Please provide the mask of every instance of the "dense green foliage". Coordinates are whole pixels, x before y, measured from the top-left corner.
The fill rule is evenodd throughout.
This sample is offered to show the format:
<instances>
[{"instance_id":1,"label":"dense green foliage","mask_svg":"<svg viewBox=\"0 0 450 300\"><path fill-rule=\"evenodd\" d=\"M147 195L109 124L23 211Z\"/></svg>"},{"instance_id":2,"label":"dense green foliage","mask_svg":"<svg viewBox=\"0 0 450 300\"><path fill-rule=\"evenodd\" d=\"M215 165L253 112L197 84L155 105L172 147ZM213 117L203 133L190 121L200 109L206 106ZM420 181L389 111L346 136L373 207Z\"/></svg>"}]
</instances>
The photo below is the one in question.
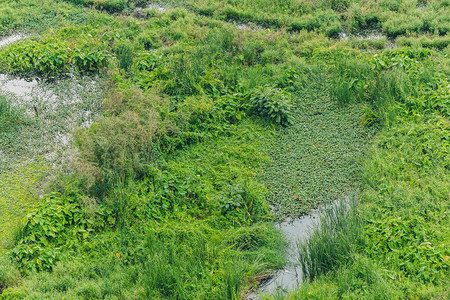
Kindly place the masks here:
<instances>
[{"instance_id":1,"label":"dense green foliage","mask_svg":"<svg viewBox=\"0 0 450 300\"><path fill-rule=\"evenodd\" d=\"M16 76L50 80L56 95L54 104L20 101L20 96L0 95L0 141L2 158L0 168L0 299L241 299L273 270L283 266L285 242L271 222L288 216L298 217L324 202L355 194L360 200L331 207L314 233L298 248L308 283L286 297L303 299L344 298L444 298L448 293L450 273L449 189L450 69L448 1L265 1L211 1L183 0L157 4L144 1L108 0L79 0L55 1L7 0L0 3L0 33L21 32L32 36L0 49L0 71ZM73 144L55 157L68 156L68 161L48 155L58 151L49 137L73 133ZM89 89L88 81L94 81L98 87ZM63 94L74 89L76 97Z\"/></svg>"},{"instance_id":2,"label":"dense green foliage","mask_svg":"<svg viewBox=\"0 0 450 300\"><path fill-rule=\"evenodd\" d=\"M275 89L268 87L261 87L255 91L252 97L252 104L253 108L257 113L270 119L281 125L286 126L291 124L290 117L291 119L291 100L291 96L287 93L280 89Z\"/></svg>"},{"instance_id":3,"label":"dense green foliage","mask_svg":"<svg viewBox=\"0 0 450 300\"><path fill-rule=\"evenodd\" d=\"M366 101L372 102L370 112L364 116L364 125L370 119L370 123L383 125L381 132L375 140L365 162L362 201L359 208L361 214L354 222L345 211L325 216L322 223L307 242L300 247L300 256L307 273L313 278L320 274L329 274L289 296L293 298L325 297L330 298L350 297L367 298L427 298L438 295L444 297L448 291L449 252L448 205L449 191L447 181L449 177L448 158L449 153L447 100L449 95L446 69L436 66L435 53L424 50L401 50L386 51L369 61L376 73L369 83L365 83L362 91L348 87L346 94L352 94L354 100L370 95ZM383 80L383 93L372 94L370 86L377 86L376 80ZM335 252L344 257L336 257L329 249L341 249ZM361 80L354 76L352 81L367 80L360 72ZM328 222L328 218L336 218L334 223ZM343 224L336 222L342 218L346 220ZM378 264L386 266L380 269ZM336 259L332 264L329 259Z\"/></svg>"},{"instance_id":4,"label":"dense green foliage","mask_svg":"<svg viewBox=\"0 0 450 300\"><path fill-rule=\"evenodd\" d=\"M78 71L91 71L96 70L105 66L107 56L104 51L95 49L90 49L89 45L77 45L77 49L71 49L62 42L53 43L50 41L45 41L41 43L31 41L23 43L11 45L7 51L3 51L0 61L5 71L13 73L21 73L31 75L51 76L57 74L67 74L72 68Z\"/></svg>"}]
</instances>

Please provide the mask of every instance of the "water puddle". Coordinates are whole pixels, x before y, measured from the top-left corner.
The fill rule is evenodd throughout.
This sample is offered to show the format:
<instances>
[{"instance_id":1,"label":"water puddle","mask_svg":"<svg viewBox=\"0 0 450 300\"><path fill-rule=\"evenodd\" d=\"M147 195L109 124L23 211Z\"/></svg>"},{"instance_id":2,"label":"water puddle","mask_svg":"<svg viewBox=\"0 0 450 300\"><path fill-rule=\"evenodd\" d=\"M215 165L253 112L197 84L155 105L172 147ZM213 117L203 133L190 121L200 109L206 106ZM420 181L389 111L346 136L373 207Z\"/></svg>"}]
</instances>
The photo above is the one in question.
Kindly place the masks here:
<instances>
[{"instance_id":1,"label":"water puddle","mask_svg":"<svg viewBox=\"0 0 450 300\"><path fill-rule=\"evenodd\" d=\"M144 19L148 18L149 14L148 10L154 10L152 11L159 13L157 14L161 14L168 10L170 7L167 5L161 4L151 3L147 5L135 7L134 11L133 12L133 16L136 18Z\"/></svg>"},{"instance_id":2,"label":"water puddle","mask_svg":"<svg viewBox=\"0 0 450 300\"><path fill-rule=\"evenodd\" d=\"M27 114L30 124L27 128L14 133L14 136L1 144L0 171L8 168L18 163L40 157L54 165L60 165L71 158L72 130L77 127L89 127L102 110L102 91L99 77L92 77L72 76L61 80L50 82L41 79L31 78L25 79L4 74L0 74L0 95L6 97L11 106L23 111ZM30 37L23 34L16 34L0 40L0 48Z\"/></svg>"},{"instance_id":3,"label":"water puddle","mask_svg":"<svg viewBox=\"0 0 450 300\"><path fill-rule=\"evenodd\" d=\"M342 41L347 41L351 40L358 41L369 41L374 42L379 41L384 39L385 40L384 44L384 48L395 48L397 47L394 40L392 39L387 38L387 36L383 34L383 32L379 30L373 29L375 30L367 30L360 32L356 34L353 34L345 32L340 32L338 36L338 39Z\"/></svg>"},{"instance_id":4,"label":"water puddle","mask_svg":"<svg viewBox=\"0 0 450 300\"><path fill-rule=\"evenodd\" d=\"M243 22L236 21L232 22L228 22L234 25L237 29L242 30L246 30L255 32L260 31L264 31L269 30L271 29L252 23L247 23Z\"/></svg>"},{"instance_id":5,"label":"water puddle","mask_svg":"<svg viewBox=\"0 0 450 300\"><path fill-rule=\"evenodd\" d=\"M309 214L298 219L286 221L275 225L281 232L289 242L287 254L288 261L284 269L279 270L268 280L262 282L256 291L250 294L246 300L257 300L261 299L261 295L284 295L300 287L304 280L304 276L301 263L299 263L299 244L306 240L309 236L320 224L322 218L330 216L326 214L333 214L336 210L343 209L347 211L351 208L352 196L347 196L342 199L329 203L324 204L320 208L312 210Z\"/></svg>"},{"instance_id":6,"label":"water puddle","mask_svg":"<svg viewBox=\"0 0 450 300\"><path fill-rule=\"evenodd\" d=\"M15 35L9 36L4 38L0 40L0 48L13 43L17 42L21 40L29 37L29 35L21 34L17 34Z\"/></svg>"},{"instance_id":7,"label":"water puddle","mask_svg":"<svg viewBox=\"0 0 450 300\"><path fill-rule=\"evenodd\" d=\"M152 4L147 5L146 8L148 9L152 9L158 11L160 13L161 13L167 10L169 8L166 6L155 4L152 3Z\"/></svg>"},{"instance_id":8,"label":"water puddle","mask_svg":"<svg viewBox=\"0 0 450 300\"><path fill-rule=\"evenodd\" d=\"M27 80L0 74L0 94L7 98L11 106L23 111L28 115L30 125L17 132L5 147L12 148L0 159L0 169L4 169L21 161L26 157L31 158L40 157L55 167L67 164L72 158L73 149L71 149L73 130L77 127L89 127L99 115L102 108L102 98L101 79L97 77L75 77L63 79L56 82L47 82L35 79Z\"/></svg>"},{"instance_id":9,"label":"water puddle","mask_svg":"<svg viewBox=\"0 0 450 300\"><path fill-rule=\"evenodd\" d=\"M381 31L377 30L369 30L354 34L353 34L345 32L340 32L337 39L344 40L354 39L359 40L376 40L381 39L386 37Z\"/></svg>"},{"instance_id":10,"label":"water puddle","mask_svg":"<svg viewBox=\"0 0 450 300\"><path fill-rule=\"evenodd\" d=\"M37 81L34 79L28 80L17 78L13 78L8 76L4 74L0 74L0 89L5 93L13 94L17 97L26 98L30 96L34 87L37 85Z\"/></svg>"}]
</instances>

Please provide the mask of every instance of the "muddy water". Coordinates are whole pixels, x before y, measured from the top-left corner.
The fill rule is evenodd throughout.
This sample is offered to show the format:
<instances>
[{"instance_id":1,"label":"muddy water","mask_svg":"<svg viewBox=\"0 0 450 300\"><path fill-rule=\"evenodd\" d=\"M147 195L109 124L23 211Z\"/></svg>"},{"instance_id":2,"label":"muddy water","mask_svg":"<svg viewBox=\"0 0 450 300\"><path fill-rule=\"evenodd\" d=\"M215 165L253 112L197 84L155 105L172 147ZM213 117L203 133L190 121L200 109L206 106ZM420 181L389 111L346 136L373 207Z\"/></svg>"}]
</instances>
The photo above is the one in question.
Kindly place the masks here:
<instances>
[{"instance_id":1,"label":"muddy water","mask_svg":"<svg viewBox=\"0 0 450 300\"><path fill-rule=\"evenodd\" d=\"M145 8L150 9L154 9L160 13L161 13L167 10L167 6L154 4L150 4Z\"/></svg>"},{"instance_id":2,"label":"muddy water","mask_svg":"<svg viewBox=\"0 0 450 300\"><path fill-rule=\"evenodd\" d=\"M376 30L369 30L371 31L367 31L361 32L357 34L353 34L345 32L344 31L339 33L338 38L341 40L348 40L352 38L356 39L357 40L375 40L385 38L387 37L380 31Z\"/></svg>"},{"instance_id":3,"label":"muddy water","mask_svg":"<svg viewBox=\"0 0 450 300\"><path fill-rule=\"evenodd\" d=\"M28 115L29 125L21 128L17 133L4 144L0 144L1 151L0 164L0 171L13 167L18 163L33 161L37 157L44 160L56 168L66 164L71 160L73 151L72 147L72 133L75 127L89 127L99 115L102 108L102 101L103 95L101 85L102 78L96 76L92 77L72 75L66 78L50 82L37 78L28 79L20 78L0 73L0 95L5 96L11 106L23 111ZM27 37L23 35L16 35L0 40L0 45L4 46Z\"/></svg>"},{"instance_id":4,"label":"muddy water","mask_svg":"<svg viewBox=\"0 0 450 300\"><path fill-rule=\"evenodd\" d=\"M301 266L298 262L297 247L298 243L302 241L309 236L307 235L320 220L320 216L321 212L318 210L313 210L310 214L295 220L288 220L282 223L274 224L281 232L289 242L288 254L288 262L284 269L279 270L274 274L272 278L262 283L258 289L247 297L247 300L259 300L261 294L284 294L297 288L300 286L303 280L303 275Z\"/></svg>"},{"instance_id":5,"label":"muddy water","mask_svg":"<svg viewBox=\"0 0 450 300\"><path fill-rule=\"evenodd\" d=\"M2 39L0 39L0 48L12 43L14 43L26 38L30 36L23 34L17 34L15 35L9 36Z\"/></svg>"},{"instance_id":6,"label":"muddy water","mask_svg":"<svg viewBox=\"0 0 450 300\"><path fill-rule=\"evenodd\" d=\"M288 262L284 269L278 270L271 279L261 283L258 289L247 297L247 300L259 300L261 295L271 295L282 296L300 287L304 279L302 266L299 262L299 244L308 239L309 235L320 226L321 219L328 218L331 212L332 216L334 212L343 209L347 212L351 207L356 195L348 195L335 201L322 204L320 208L313 210L307 215L295 220L288 220L282 223L274 224L281 232L289 242L288 253L287 251Z\"/></svg>"},{"instance_id":7,"label":"muddy water","mask_svg":"<svg viewBox=\"0 0 450 300\"><path fill-rule=\"evenodd\" d=\"M164 12L169 9L169 6L166 4L161 4L151 3L146 5L140 6L136 6L133 12L133 16L136 18L141 18L145 19L147 16L147 10L153 10L160 14Z\"/></svg>"},{"instance_id":8,"label":"muddy water","mask_svg":"<svg viewBox=\"0 0 450 300\"><path fill-rule=\"evenodd\" d=\"M258 31L269 31L272 29L258 25L254 23L249 22L249 23L242 22L238 22L234 21L236 22L229 22L232 24L238 29L241 30L247 30L255 32Z\"/></svg>"},{"instance_id":9,"label":"muddy water","mask_svg":"<svg viewBox=\"0 0 450 300\"><path fill-rule=\"evenodd\" d=\"M18 156L33 157L40 156L53 164L59 164L68 159L71 146L73 129L77 127L89 127L98 116L102 108L102 94L98 77L69 78L55 82L45 82L41 80L27 80L0 74L0 94L6 96L12 106L25 111L31 122L32 126L25 128L15 136L15 141L11 141L11 144L20 143L25 144L22 148L23 152L18 155L11 153L9 159L12 164L21 158Z\"/></svg>"},{"instance_id":10,"label":"muddy water","mask_svg":"<svg viewBox=\"0 0 450 300\"><path fill-rule=\"evenodd\" d=\"M37 81L35 79L29 80L22 79L18 78L9 77L4 74L0 74L0 89L3 93L15 95L16 97L27 98L31 95L33 88L37 85Z\"/></svg>"}]
</instances>

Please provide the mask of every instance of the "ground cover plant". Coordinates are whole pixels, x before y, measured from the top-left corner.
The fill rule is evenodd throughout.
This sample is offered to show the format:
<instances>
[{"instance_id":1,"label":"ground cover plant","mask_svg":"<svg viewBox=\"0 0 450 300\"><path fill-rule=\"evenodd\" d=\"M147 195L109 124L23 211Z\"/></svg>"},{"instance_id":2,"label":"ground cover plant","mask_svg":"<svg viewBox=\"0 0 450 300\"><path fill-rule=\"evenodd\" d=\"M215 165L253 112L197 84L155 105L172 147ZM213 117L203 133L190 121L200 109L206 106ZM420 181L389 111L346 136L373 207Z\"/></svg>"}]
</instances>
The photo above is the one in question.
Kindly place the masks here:
<instances>
[{"instance_id":1,"label":"ground cover plant","mask_svg":"<svg viewBox=\"0 0 450 300\"><path fill-rule=\"evenodd\" d=\"M378 64L380 59L383 63L378 72L388 74L393 71L396 77L383 84L385 92L371 96L367 99L374 102L369 114L364 116L364 123L370 117L371 122L382 122L383 128L373 144L364 164L364 177L362 198L359 210L361 215L352 223L342 226L341 221L327 222L328 218L345 218L347 223L351 218L345 212L335 213L325 217L323 223L311 237L300 249L300 258L307 274L313 279L320 274L326 274L288 297L293 299L354 297L361 298L414 298L447 297L449 264L448 242L449 238L448 223L448 186L443 183L448 177L448 142L446 138L448 127L448 115L446 108L449 89L442 90L441 85L447 86L447 69L435 66L437 53L422 49L414 50L400 50L387 51L371 62ZM331 254L321 257L326 249L337 249L342 246L351 247L349 251L338 251L346 254L330 265ZM349 87L350 91L341 94L348 100L347 93L352 93L354 98L359 92ZM350 242L350 232L358 232ZM382 76L377 76L375 80L384 80ZM376 103L381 96L383 104ZM397 66L397 60L403 61ZM367 89L363 95L367 96Z\"/></svg>"},{"instance_id":2,"label":"ground cover plant","mask_svg":"<svg viewBox=\"0 0 450 300\"><path fill-rule=\"evenodd\" d=\"M448 3L444 1L312 1L203 1L189 0L162 2L113 0L95 1L41 1L16 0L0 3L0 33L21 33L27 38L0 48L0 72L26 79L37 79L38 87L52 91L30 99L4 92L0 97L0 299L242 299L285 262L285 242L271 222L300 216L322 203L351 195L355 200L331 207L314 233L298 250L308 282L291 294L274 296L293 298L448 298L449 256L448 200L449 196L449 92Z\"/></svg>"}]
</instances>

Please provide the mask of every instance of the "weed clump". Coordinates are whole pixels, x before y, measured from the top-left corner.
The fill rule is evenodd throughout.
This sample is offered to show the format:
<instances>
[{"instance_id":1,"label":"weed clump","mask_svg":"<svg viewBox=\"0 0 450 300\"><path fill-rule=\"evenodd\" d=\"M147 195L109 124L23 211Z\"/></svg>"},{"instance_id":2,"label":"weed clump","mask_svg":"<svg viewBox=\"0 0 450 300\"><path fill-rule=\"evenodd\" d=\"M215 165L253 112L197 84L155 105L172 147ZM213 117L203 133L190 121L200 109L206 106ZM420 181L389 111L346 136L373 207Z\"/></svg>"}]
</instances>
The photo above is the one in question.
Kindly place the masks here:
<instances>
[{"instance_id":1,"label":"weed clump","mask_svg":"<svg viewBox=\"0 0 450 300\"><path fill-rule=\"evenodd\" d=\"M4 0L0 6L0 29L3 34L14 28L36 31L37 37L0 49L1 70L23 76L58 79L72 73L105 72L110 78L101 116L76 131L76 163L45 189L61 191L61 195L45 196L35 210L31 210L12 250L14 265L0 259L0 288L8 298L120 298L241 299L271 269L282 265L283 242L268 220L272 220L266 194L273 192L272 202L281 213L298 216L328 198L353 190L360 176L359 159L369 134L359 126L383 128L367 167L366 205L374 220L366 221L348 204L330 208L318 229L300 249L306 272L326 296L382 298L401 296L415 298L428 293L413 291L414 284L436 296L448 272L447 230L448 170L448 52L438 52L448 46L448 1L332 1L231 1L224 5L220 1L178 0L171 2L182 9L146 9L139 20L131 18L133 6L146 4L141 0L42 0L42 5L29 0ZM23 188L27 181L0 195L7 232L13 210L15 219L25 216L24 198L35 204L38 196ZM9 142L27 118L0 98L0 141L4 152L16 150ZM336 42L343 29L356 35L362 29L372 32L380 39L361 38ZM273 158L274 166L264 184L258 181L257 172ZM379 51L393 43L414 47ZM273 148L263 145L280 133L280 138ZM89 113L93 100L75 108ZM42 123L54 125L53 118L40 114ZM17 267L29 275L16 281ZM2 174L0 183L19 180ZM381 256L386 270L378 269ZM418 217L407 217L409 211L417 212ZM40 183L31 184L42 194ZM74 186L76 196L67 192Z\"/></svg>"},{"instance_id":2,"label":"weed clump","mask_svg":"<svg viewBox=\"0 0 450 300\"><path fill-rule=\"evenodd\" d=\"M268 86L262 86L264 87L259 87L254 90L251 100L252 106L252 110L256 113L266 118L275 123L283 126L287 126L291 124L291 112L292 102L291 95L285 91L281 89Z\"/></svg>"},{"instance_id":3,"label":"weed clump","mask_svg":"<svg viewBox=\"0 0 450 300\"><path fill-rule=\"evenodd\" d=\"M77 145L80 150L80 156L77 164L87 183L91 186L96 183L104 187L110 186L118 180L126 180L144 174L153 154L153 140L158 129L158 119L156 114L151 110L145 110L140 115L131 111L125 111L117 116L106 118L101 118L95 123L91 127L89 131L79 131L77 138Z\"/></svg>"},{"instance_id":4,"label":"weed clump","mask_svg":"<svg viewBox=\"0 0 450 300\"><path fill-rule=\"evenodd\" d=\"M319 225L312 231L310 235L304 242L299 244L299 260L302 266L303 272L307 278L313 280L321 274L325 274L352 261L358 249L357 246L362 243L363 229L363 220L358 214L355 200L343 200L331 205L320 219Z\"/></svg>"}]
</instances>

